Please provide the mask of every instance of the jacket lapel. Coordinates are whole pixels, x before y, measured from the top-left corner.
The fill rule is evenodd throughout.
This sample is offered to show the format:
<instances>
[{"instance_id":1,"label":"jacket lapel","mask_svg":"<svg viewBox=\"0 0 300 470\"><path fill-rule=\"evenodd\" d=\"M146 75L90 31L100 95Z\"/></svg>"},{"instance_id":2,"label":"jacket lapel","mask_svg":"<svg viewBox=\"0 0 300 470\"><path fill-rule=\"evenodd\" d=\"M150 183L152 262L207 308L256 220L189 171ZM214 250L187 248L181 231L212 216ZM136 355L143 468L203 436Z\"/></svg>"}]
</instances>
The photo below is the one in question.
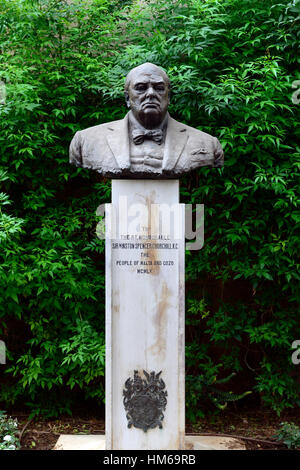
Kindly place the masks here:
<instances>
[{"instance_id":1,"label":"jacket lapel","mask_svg":"<svg viewBox=\"0 0 300 470\"><path fill-rule=\"evenodd\" d=\"M170 171L174 169L180 157L183 152L187 142L188 138L188 133L187 129L185 125L178 122L174 119L169 116L167 130L162 168L163 171Z\"/></svg>"},{"instance_id":2,"label":"jacket lapel","mask_svg":"<svg viewBox=\"0 0 300 470\"><path fill-rule=\"evenodd\" d=\"M123 119L109 124L107 132L106 138L108 145L114 156L117 162L120 169L126 169L130 168L129 144L128 127L128 113Z\"/></svg>"}]
</instances>

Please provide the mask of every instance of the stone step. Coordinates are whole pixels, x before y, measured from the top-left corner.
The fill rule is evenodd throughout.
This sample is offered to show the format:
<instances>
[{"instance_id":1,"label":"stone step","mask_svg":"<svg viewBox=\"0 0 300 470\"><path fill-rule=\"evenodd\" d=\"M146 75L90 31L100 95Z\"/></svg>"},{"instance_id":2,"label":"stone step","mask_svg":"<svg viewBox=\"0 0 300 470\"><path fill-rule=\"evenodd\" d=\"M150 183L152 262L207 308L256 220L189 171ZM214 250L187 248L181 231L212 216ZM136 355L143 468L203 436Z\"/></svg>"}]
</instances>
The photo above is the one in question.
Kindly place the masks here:
<instances>
[{"instance_id":1,"label":"stone step","mask_svg":"<svg viewBox=\"0 0 300 470\"><path fill-rule=\"evenodd\" d=\"M185 440L186 444L186 450L246 450L245 445L237 439L228 437L212 436L186 436ZM62 434L59 438L54 447L53 450L105 450L105 435L82 435L78 434L74 435Z\"/></svg>"}]
</instances>

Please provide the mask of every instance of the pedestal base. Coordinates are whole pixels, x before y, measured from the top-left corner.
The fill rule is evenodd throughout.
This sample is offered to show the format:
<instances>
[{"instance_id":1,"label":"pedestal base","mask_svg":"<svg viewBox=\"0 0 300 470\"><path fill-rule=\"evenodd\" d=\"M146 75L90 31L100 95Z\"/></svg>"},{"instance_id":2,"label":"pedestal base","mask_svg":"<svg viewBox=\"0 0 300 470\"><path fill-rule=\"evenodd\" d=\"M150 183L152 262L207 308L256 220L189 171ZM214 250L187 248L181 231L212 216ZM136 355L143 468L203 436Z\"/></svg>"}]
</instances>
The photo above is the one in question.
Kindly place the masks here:
<instances>
[{"instance_id":1,"label":"pedestal base","mask_svg":"<svg viewBox=\"0 0 300 470\"><path fill-rule=\"evenodd\" d=\"M185 449L190 451L195 450L246 450L245 445L240 441L234 438L213 436L185 436ZM58 440L53 450L105 450L105 435L61 435Z\"/></svg>"}]
</instances>

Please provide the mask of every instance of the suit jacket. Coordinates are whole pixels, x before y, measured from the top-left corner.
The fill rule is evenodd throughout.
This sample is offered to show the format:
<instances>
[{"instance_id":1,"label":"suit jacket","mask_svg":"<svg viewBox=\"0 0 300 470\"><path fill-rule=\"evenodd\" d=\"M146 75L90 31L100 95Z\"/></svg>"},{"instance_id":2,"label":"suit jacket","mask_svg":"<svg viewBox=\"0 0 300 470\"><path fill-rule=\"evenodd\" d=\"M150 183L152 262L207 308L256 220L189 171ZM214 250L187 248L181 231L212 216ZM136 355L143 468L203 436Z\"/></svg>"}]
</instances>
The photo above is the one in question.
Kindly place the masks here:
<instances>
[{"instance_id":1,"label":"suit jacket","mask_svg":"<svg viewBox=\"0 0 300 470\"><path fill-rule=\"evenodd\" d=\"M130 171L130 163L128 125L128 113L124 119L102 124L79 131L75 135L70 145L70 163L80 167L92 169L97 171L105 176L116 178L176 178L190 171L203 166L220 167L224 165L224 157L222 148L217 138L181 123L168 116L167 128L164 149L162 168L155 173L147 171L142 165L140 170Z\"/></svg>"}]
</instances>

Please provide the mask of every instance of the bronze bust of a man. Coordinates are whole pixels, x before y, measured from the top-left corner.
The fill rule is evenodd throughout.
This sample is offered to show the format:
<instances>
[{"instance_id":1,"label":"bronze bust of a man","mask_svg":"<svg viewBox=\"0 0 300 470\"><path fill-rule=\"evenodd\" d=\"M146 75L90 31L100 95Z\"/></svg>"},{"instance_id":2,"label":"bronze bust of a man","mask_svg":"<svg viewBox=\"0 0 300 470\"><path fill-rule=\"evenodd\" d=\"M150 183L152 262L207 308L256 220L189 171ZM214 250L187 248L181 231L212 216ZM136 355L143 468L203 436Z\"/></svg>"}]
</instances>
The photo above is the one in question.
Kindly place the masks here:
<instances>
[{"instance_id":1,"label":"bronze bust of a man","mask_svg":"<svg viewBox=\"0 0 300 470\"><path fill-rule=\"evenodd\" d=\"M201 166L219 167L223 166L224 158L222 148L217 138L181 123L173 119L168 112L170 89L170 82L166 73L159 67L150 63L145 63L131 70L127 76L125 86L125 97L127 105L130 110L124 119L102 124L77 132L70 145L70 162L78 166L95 170L107 177L116 178L177 178Z\"/></svg>"}]
</instances>

